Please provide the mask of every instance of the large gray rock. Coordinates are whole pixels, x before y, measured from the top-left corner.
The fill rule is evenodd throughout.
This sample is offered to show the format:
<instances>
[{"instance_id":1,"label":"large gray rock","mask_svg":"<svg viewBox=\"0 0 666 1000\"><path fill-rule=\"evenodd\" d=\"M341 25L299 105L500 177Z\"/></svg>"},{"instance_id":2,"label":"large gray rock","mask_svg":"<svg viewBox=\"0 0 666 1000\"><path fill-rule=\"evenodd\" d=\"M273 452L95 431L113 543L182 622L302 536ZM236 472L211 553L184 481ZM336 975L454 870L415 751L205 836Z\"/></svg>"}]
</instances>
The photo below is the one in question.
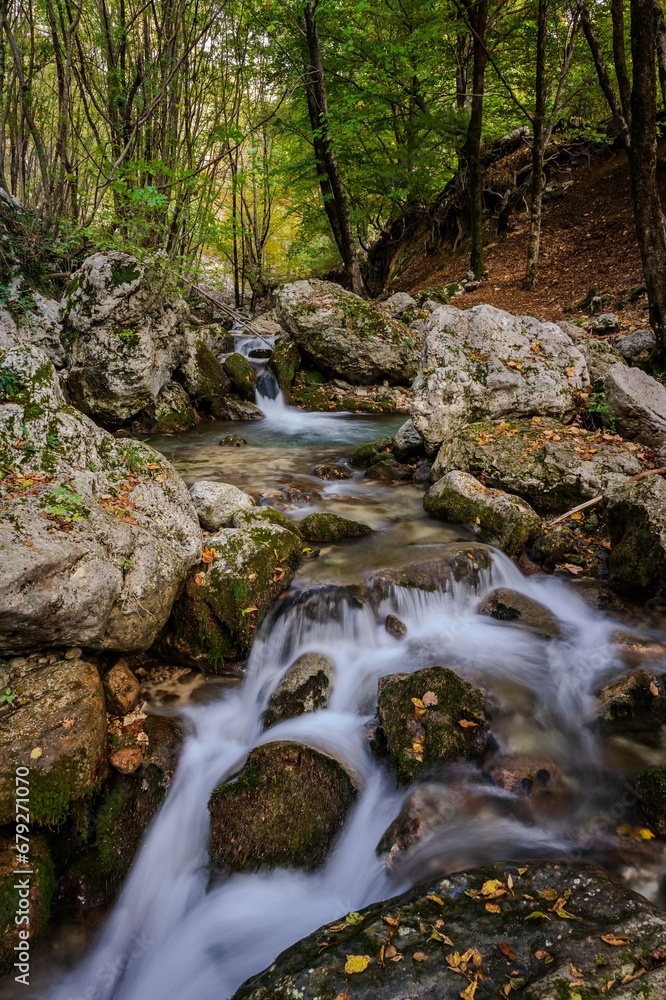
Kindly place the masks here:
<instances>
[{"instance_id":1,"label":"large gray rock","mask_svg":"<svg viewBox=\"0 0 666 1000\"><path fill-rule=\"evenodd\" d=\"M417 370L420 350L416 335L381 309L333 283L311 279L298 281L285 286L279 294L277 312L279 320L301 349L320 367L330 373L359 384L387 381L393 384L410 382Z\"/></svg>"},{"instance_id":2,"label":"large gray rock","mask_svg":"<svg viewBox=\"0 0 666 1000\"><path fill-rule=\"evenodd\" d=\"M60 315L70 371L68 386L81 409L111 426L116 426L135 415L153 402L184 356L186 346L183 328L188 306L162 274L157 258L149 266L124 253L112 252L107 254L98 253L87 259L73 276L62 301Z\"/></svg>"},{"instance_id":3,"label":"large gray rock","mask_svg":"<svg viewBox=\"0 0 666 1000\"><path fill-rule=\"evenodd\" d=\"M396 292L378 305L396 319L400 319L404 314L410 310L414 310L418 308L416 300L410 295L404 292Z\"/></svg>"},{"instance_id":4,"label":"large gray rock","mask_svg":"<svg viewBox=\"0 0 666 1000\"><path fill-rule=\"evenodd\" d=\"M137 440L116 440L85 416L67 405L52 363L37 349L26 345L9 352L0 363L3 391L0 401L0 460L7 471L0 486L0 548L3 553L3 570L0 581L0 652L24 651L54 644L125 650L148 648L162 627L189 568L199 561L201 550L201 531L186 486L163 457Z\"/></svg>"},{"instance_id":5,"label":"large gray rock","mask_svg":"<svg viewBox=\"0 0 666 1000\"><path fill-rule=\"evenodd\" d=\"M554 323L542 323L532 317L515 316L487 305L480 305L464 312L447 305L437 308L425 323L426 338L421 372L414 383L412 410L412 421L432 451L464 426L478 420L530 416L536 414L568 419L575 411L575 394L589 384L587 365L579 347Z\"/></svg>"},{"instance_id":6,"label":"large gray rock","mask_svg":"<svg viewBox=\"0 0 666 1000\"><path fill-rule=\"evenodd\" d=\"M267 970L248 981L236 992L234 1000L320 1000L348 995L355 1000L430 1000L461 997L483 1000L511 995L510 984L516 984L525 1000L562 1000L569 997L608 997L612 1000L663 999L666 922L664 912L599 868L577 862L529 861L513 863L501 862L453 874L392 899L369 906L352 919L339 918L283 952ZM492 907L486 905L495 892Z\"/></svg>"},{"instance_id":7,"label":"large gray rock","mask_svg":"<svg viewBox=\"0 0 666 1000\"><path fill-rule=\"evenodd\" d=\"M649 328L637 330L620 338L615 342L615 349L625 358L631 359L639 356L644 353L653 349L656 342L654 331Z\"/></svg>"},{"instance_id":8,"label":"large gray rock","mask_svg":"<svg viewBox=\"0 0 666 1000\"><path fill-rule=\"evenodd\" d=\"M607 404L611 412L618 431L627 438L639 440L645 444L659 448L666 443L666 389L656 380L640 369L618 364L609 369L604 378L604 388Z\"/></svg>"},{"instance_id":9,"label":"large gray rock","mask_svg":"<svg viewBox=\"0 0 666 1000\"><path fill-rule=\"evenodd\" d=\"M394 455L400 460L407 458L423 448L423 439L410 418L402 424L396 433L394 438L393 449Z\"/></svg>"},{"instance_id":10,"label":"large gray rock","mask_svg":"<svg viewBox=\"0 0 666 1000\"><path fill-rule=\"evenodd\" d=\"M200 481L191 486L190 493L193 504L203 528L207 531L217 531L221 528L230 526L234 516L239 510L254 507L254 499L234 485L220 482Z\"/></svg>"},{"instance_id":11,"label":"large gray rock","mask_svg":"<svg viewBox=\"0 0 666 1000\"><path fill-rule=\"evenodd\" d=\"M624 364L623 358L613 346L605 340L581 336L575 340L576 345L585 358L588 368L590 379L593 384L603 380L608 370L615 364Z\"/></svg>"},{"instance_id":12,"label":"large gray rock","mask_svg":"<svg viewBox=\"0 0 666 1000\"><path fill-rule=\"evenodd\" d=\"M62 326L59 314L59 303L47 298L37 291L32 291L32 298L34 306L21 314L18 322L17 333L17 339L19 343L28 342L44 351L57 368L62 368L66 359L66 353L62 339Z\"/></svg>"},{"instance_id":13,"label":"large gray rock","mask_svg":"<svg viewBox=\"0 0 666 1000\"><path fill-rule=\"evenodd\" d=\"M659 476L652 476L644 480L626 485L611 494L605 502L606 515L611 537L612 547L609 559L610 580L614 588L629 595L654 589L666 578L666 480Z\"/></svg>"},{"instance_id":14,"label":"large gray rock","mask_svg":"<svg viewBox=\"0 0 666 1000\"><path fill-rule=\"evenodd\" d=\"M215 417L223 418L226 411L226 403L231 387L230 382L223 370L222 364L210 348L208 328L197 328L187 327L184 333L184 349L180 364L174 375L175 379L180 382L194 403L201 409Z\"/></svg>"}]
</instances>

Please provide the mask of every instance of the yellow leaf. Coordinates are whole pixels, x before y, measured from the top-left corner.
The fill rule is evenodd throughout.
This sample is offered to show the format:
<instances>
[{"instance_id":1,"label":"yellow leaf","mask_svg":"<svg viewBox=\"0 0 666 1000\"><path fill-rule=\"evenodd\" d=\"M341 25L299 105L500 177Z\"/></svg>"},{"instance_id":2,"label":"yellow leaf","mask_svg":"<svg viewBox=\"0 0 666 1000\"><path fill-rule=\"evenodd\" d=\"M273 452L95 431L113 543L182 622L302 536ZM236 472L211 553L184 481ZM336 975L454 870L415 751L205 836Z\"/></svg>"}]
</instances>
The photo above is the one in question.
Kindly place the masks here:
<instances>
[{"instance_id":1,"label":"yellow leaf","mask_svg":"<svg viewBox=\"0 0 666 1000\"><path fill-rule=\"evenodd\" d=\"M412 751L416 754L420 754L424 751L424 746L423 739L418 738L413 741L412 747Z\"/></svg>"},{"instance_id":2,"label":"yellow leaf","mask_svg":"<svg viewBox=\"0 0 666 1000\"><path fill-rule=\"evenodd\" d=\"M31 751L30 756L31 759L39 759L43 755L43 751L40 747L36 747Z\"/></svg>"},{"instance_id":3,"label":"yellow leaf","mask_svg":"<svg viewBox=\"0 0 666 1000\"><path fill-rule=\"evenodd\" d=\"M485 882L482 886L480 891L482 896L490 897L494 896L500 890L502 894L506 894L506 889L504 885L500 880L493 879Z\"/></svg>"},{"instance_id":4,"label":"yellow leaf","mask_svg":"<svg viewBox=\"0 0 666 1000\"><path fill-rule=\"evenodd\" d=\"M575 377L575 368L566 368L566 373L567 377L571 378Z\"/></svg>"},{"instance_id":5,"label":"yellow leaf","mask_svg":"<svg viewBox=\"0 0 666 1000\"><path fill-rule=\"evenodd\" d=\"M478 984L476 980L472 981L459 995L462 1000L474 1000Z\"/></svg>"},{"instance_id":6,"label":"yellow leaf","mask_svg":"<svg viewBox=\"0 0 666 1000\"><path fill-rule=\"evenodd\" d=\"M195 584L198 588L204 586L206 582L206 574L202 573L196 573L194 579Z\"/></svg>"},{"instance_id":7,"label":"yellow leaf","mask_svg":"<svg viewBox=\"0 0 666 1000\"><path fill-rule=\"evenodd\" d=\"M345 973L350 974L362 973L369 965L371 960L368 955L358 956L352 955L347 957L344 969Z\"/></svg>"},{"instance_id":8,"label":"yellow leaf","mask_svg":"<svg viewBox=\"0 0 666 1000\"><path fill-rule=\"evenodd\" d=\"M438 896L433 894L430 894L425 897L441 906L445 905L444 904L444 901Z\"/></svg>"},{"instance_id":9,"label":"yellow leaf","mask_svg":"<svg viewBox=\"0 0 666 1000\"><path fill-rule=\"evenodd\" d=\"M208 548L203 550L202 557L202 563L209 564L213 562L215 558L217 553L215 548Z\"/></svg>"},{"instance_id":10,"label":"yellow leaf","mask_svg":"<svg viewBox=\"0 0 666 1000\"><path fill-rule=\"evenodd\" d=\"M567 912L565 908L566 900L559 897L550 910L563 919L576 920L581 918Z\"/></svg>"},{"instance_id":11,"label":"yellow leaf","mask_svg":"<svg viewBox=\"0 0 666 1000\"><path fill-rule=\"evenodd\" d=\"M423 709L426 707L424 703L421 699L412 696L411 700L412 704L416 707Z\"/></svg>"},{"instance_id":12,"label":"yellow leaf","mask_svg":"<svg viewBox=\"0 0 666 1000\"><path fill-rule=\"evenodd\" d=\"M658 687L654 680L650 681L649 690L652 696L656 698L660 696L660 692Z\"/></svg>"},{"instance_id":13,"label":"yellow leaf","mask_svg":"<svg viewBox=\"0 0 666 1000\"><path fill-rule=\"evenodd\" d=\"M570 519L574 521L579 521L583 520L583 514L580 512L575 512L570 515Z\"/></svg>"},{"instance_id":14,"label":"yellow leaf","mask_svg":"<svg viewBox=\"0 0 666 1000\"><path fill-rule=\"evenodd\" d=\"M458 725L464 728L469 728L478 727L478 723L471 720L463 719L458 721Z\"/></svg>"},{"instance_id":15,"label":"yellow leaf","mask_svg":"<svg viewBox=\"0 0 666 1000\"><path fill-rule=\"evenodd\" d=\"M606 944L617 947L622 946L626 946L629 942L629 937L625 935L617 935L612 933L601 936L601 940L605 942Z\"/></svg>"},{"instance_id":16,"label":"yellow leaf","mask_svg":"<svg viewBox=\"0 0 666 1000\"><path fill-rule=\"evenodd\" d=\"M539 897L549 901L553 901L558 898L558 894L556 890L552 889L545 889L538 892Z\"/></svg>"},{"instance_id":17,"label":"yellow leaf","mask_svg":"<svg viewBox=\"0 0 666 1000\"><path fill-rule=\"evenodd\" d=\"M521 876L525 874L528 870L528 868L526 867L521 867L523 868L518 868L518 872Z\"/></svg>"}]
</instances>

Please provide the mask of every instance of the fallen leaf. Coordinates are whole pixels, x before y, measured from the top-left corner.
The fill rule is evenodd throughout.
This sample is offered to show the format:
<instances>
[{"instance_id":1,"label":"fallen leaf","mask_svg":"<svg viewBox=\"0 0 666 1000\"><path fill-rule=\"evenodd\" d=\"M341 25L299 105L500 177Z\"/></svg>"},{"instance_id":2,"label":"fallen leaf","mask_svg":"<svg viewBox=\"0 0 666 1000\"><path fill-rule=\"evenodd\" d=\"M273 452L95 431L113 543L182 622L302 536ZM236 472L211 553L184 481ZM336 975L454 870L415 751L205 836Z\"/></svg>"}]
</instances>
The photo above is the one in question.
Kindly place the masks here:
<instances>
[{"instance_id":1,"label":"fallen leaf","mask_svg":"<svg viewBox=\"0 0 666 1000\"><path fill-rule=\"evenodd\" d=\"M579 971L571 962L570 964L570 970L571 974L574 979L584 981L584 974Z\"/></svg>"},{"instance_id":2,"label":"fallen leaf","mask_svg":"<svg viewBox=\"0 0 666 1000\"><path fill-rule=\"evenodd\" d=\"M612 933L601 936L601 940L607 944L615 947L624 946L629 943L629 937L625 935L617 935Z\"/></svg>"},{"instance_id":3,"label":"fallen leaf","mask_svg":"<svg viewBox=\"0 0 666 1000\"><path fill-rule=\"evenodd\" d=\"M485 907L486 911L497 914L502 913L501 908L497 903L486 902Z\"/></svg>"},{"instance_id":4,"label":"fallen leaf","mask_svg":"<svg viewBox=\"0 0 666 1000\"><path fill-rule=\"evenodd\" d=\"M555 914L563 919L577 920L581 919L565 910L566 900L563 898L558 898L557 900L551 908L551 911L557 913Z\"/></svg>"},{"instance_id":5,"label":"fallen leaf","mask_svg":"<svg viewBox=\"0 0 666 1000\"><path fill-rule=\"evenodd\" d=\"M507 942L501 942L497 945L500 952L509 962L513 962L515 959L515 953L511 945Z\"/></svg>"},{"instance_id":6,"label":"fallen leaf","mask_svg":"<svg viewBox=\"0 0 666 1000\"><path fill-rule=\"evenodd\" d=\"M543 949L539 949L534 953L534 957L539 961L543 961L548 963L553 961L553 957L548 951Z\"/></svg>"},{"instance_id":7,"label":"fallen leaf","mask_svg":"<svg viewBox=\"0 0 666 1000\"><path fill-rule=\"evenodd\" d=\"M424 749L424 744L422 738L418 738L413 741L412 746L412 751L416 754L422 754Z\"/></svg>"},{"instance_id":8,"label":"fallen leaf","mask_svg":"<svg viewBox=\"0 0 666 1000\"><path fill-rule=\"evenodd\" d=\"M649 828L641 827L636 827L629 824L623 824L617 828L617 833L622 836L627 836L636 841L646 840L647 841L654 839L655 835Z\"/></svg>"},{"instance_id":9,"label":"fallen leaf","mask_svg":"<svg viewBox=\"0 0 666 1000\"><path fill-rule=\"evenodd\" d=\"M206 574L201 572L194 575L194 580L196 587L201 587L205 585L206 581Z\"/></svg>"},{"instance_id":10,"label":"fallen leaf","mask_svg":"<svg viewBox=\"0 0 666 1000\"><path fill-rule=\"evenodd\" d=\"M368 955L358 956L353 955L348 956L344 967L345 974L355 974L363 972L369 965L371 960Z\"/></svg>"},{"instance_id":11,"label":"fallen leaf","mask_svg":"<svg viewBox=\"0 0 666 1000\"><path fill-rule=\"evenodd\" d=\"M337 994L335 1000L350 1000L350 996L349 991L345 990L341 993Z\"/></svg>"},{"instance_id":12,"label":"fallen leaf","mask_svg":"<svg viewBox=\"0 0 666 1000\"><path fill-rule=\"evenodd\" d=\"M577 575L584 572L584 568L570 563L563 564L563 568L567 570L571 575Z\"/></svg>"},{"instance_id":13,"label":"fallen leaf","mask_svg":"<svg viewBox=\"0 0 666 1000\"><path fill-rule=\"evenodd\" d=\"M400 923L400 918L394 918L386 916L382 916L382 921L392 928L398 929Z\"/></svg>"},{"instance_id":14,"label":"fallen leaf","mask_svg":"<svg viewBox=\"0 0 666 1000\"><path fill-rule=\"evenodd\" d=\"M62 723L62 728L67 730L71 729L74 725L75 721L73 718L66 718Z\"/></svg>"},{"instance_id":15,"label":"fallen leaf","mask_svg":"<svg viewBox=\"0 0 666 1000\"><path fill-rule=\"evenodd\" d=\"M427 899L436 903L441 906L445 905L444 902L438 895L430 894L426 896Z\"/></svg>"},{"instance_id":16,"label":"fallen leaf","mask_svg":"<svg viewBox=\"0 0 666 1000\"><path fill-rule=\"evenodd\" d=\"M208 548L203 550L202 557L202 563L209 564L213 562L215 558L217 553L215 548Z\"/></svg>"},{"instance_id":17,"label":"fallen leaf","mask_svg":"<svg viewBox=\"0 0 666 1000\"><path fill-rule=\"evenodd\" d=\"M527 867L517 868L519 874L522 876L523 875L528 871L528 868Z\"/></svg>"},{"instance_id":18,"label":"fallen leaf","mask_svg":"<svg viewBox=\"0 0 666 1000\"><path fill-rule=\"evenodd\" d=\"M467 728L478 727L478 723L471 720L463 719L458 721L458 725L463 728Z\"/></svg>"},{"instance_id":19,"label":"fallen leaf","mask_svg":"<svg viewBox=\"0 0 666 1000\"><path fill-rule=\"evenodd\" d=\"M571 378L575 377L575 369L570 367L566 369L566 373L567 377Z\"/></svg>"},{"instance_id":20,"label":"fallen leaf","mask_svg":"<svg viewBox=\"0 0 666 1000\"><path fill-rule=\"evenodd\" d=\"M385 957L389 959L394 959L397 954L397 949L393 945L389 945L385 950Z\"/></svg>"},{"instance_id":21,"label":"fallen leaf","mask_svg":"<svg viewBox=\"0 0 666 1000\"><path fill-rule=\"evenodd\" d=\"M583 519L583 514L580 512L575 512L570 515L570 519L574 521L582 521Z\"/></svg>"},{"instance_id":22,"label":"fallen leaf","mask_svg":"<svg viewBox=\"0 0 666 1000\"><path fill-rule=\"evenodd\" d=\"M558 894L556 890L552 889L539 890L538 894L540 898L553 902L558 898Z\"/></svg>"},{"instance_id":23,"label":"fallen leaf","mask_svg":"<svg viewBox=\"0 0 666 1000\"><path fill-rule=\"evenodd\" d=\"M415 952L412 957L414 962L424 962L428 960L428 956L422 952Z\"/></svg>"},{"instance_id":24,"label":"fallen leaf","mask_svg":"<svg viewBox=\"0 0 666 1000\"><path fill-rule=\"evenodd\" d=\"M546 913L542 911L535 910L523 919L527 920L540 919L544 919L551 920L550 916Z\"/></svg>"},{"instance_id":25,"label":"fallen leaf","mask_svg":"<svg viewBox=\"0 0 666 1000\"><path fill-rule=\"evenodd\" d=\"M649 690L652 696L656 698L660 696L660 691L655 681L651 681L649 686Z\"/></svg>"},{"instance_id":26,"label":"fallen leaf","mask_svg":"<svg viewBox=\"0 0 666 1000\"><path fill-rule=\"evenodd\" d=\"M507 894L507 890L505 886L501 881L494 879L485 882L482 886L480 891L481 895L491 899L500 897Z\"/></svg>"},{"instance_id":27,"label":"fallen leaf","mask_svg":"<svg viewBox=\"0 0 666 1000\"><path fill-rule=\"evenodd\" d=\"M428 708L436 706L438 703L438 699L435 693L431 691L427 691L423 696L422 701L424 705Z\"/></svg>"},{"instance_id":28,"label":"fallen leaf","mask_svg":"<svg viewBox=\"0 0 666 1000\"><path fill-rule=\"evenodd\" d=\"M43 751L40 747L36 747L31 751L30 756L31 759L39 759L43 755Z\"/></svg>"},{"instance_id":29,"label":"fallen leaf","mask_svg":"<svg viewBox=\"0 0 666 1000\"><path fill-rule=\"evenodd\" d=\"M469 984L459 995L462 1000L474 1000L478 984L476 979L474 981L469 983Z\"/></svg>"}]
</instances>

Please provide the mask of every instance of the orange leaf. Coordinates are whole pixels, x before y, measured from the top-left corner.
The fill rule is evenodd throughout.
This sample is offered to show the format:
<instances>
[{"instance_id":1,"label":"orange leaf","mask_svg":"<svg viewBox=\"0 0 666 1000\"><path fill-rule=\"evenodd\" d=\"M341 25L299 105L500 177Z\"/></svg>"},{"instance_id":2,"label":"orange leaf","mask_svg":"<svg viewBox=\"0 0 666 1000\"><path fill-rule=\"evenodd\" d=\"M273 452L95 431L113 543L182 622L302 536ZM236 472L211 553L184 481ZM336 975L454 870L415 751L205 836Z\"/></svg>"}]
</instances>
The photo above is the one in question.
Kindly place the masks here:
<instances>
[{"instance_id":1,"label":"orange leaf","mask_svg":"<svg viewBox=\"0 0 666 1000\"><path fill-rule=\"evenodd\" d=\"M509 962L513 962L515 959L515 953L511 945L507 942L501 942L497 945L500 952Z\"/></svg>"},{"instance_id":2,"label":"orange leaf","mask_svg":"<svg viewBox=\"0 0 666 1000\"><path fill-rule=\"evenodd\" d=\"M203 550L202 557L202 563L209 564L213 562L215 558L217 553L215 548L208 548Z\"/></svg>"},{"instance_id":3,"label":"orange leaf","mask_svg":"<svg viewBox=\"0 0 666 1000\"><path fill-rule=\"evenodd\" d=\"M463 719L458 721L458 725L464 728L469 728L478 727L478 723L471 720Z\"/></svg>"},{"instance_id":4,"label":"orange leaf","mask_svg":"<svg viewBox=\"0 0 666 1000\"><path fill-rule=\"evenodd\" d=\"M622 946L626 946L629 942L629 937L625 935L617 935L612 933L601 936L601 940L605 942L606 944L617 947Z\"/></svg>"}]
</instances>

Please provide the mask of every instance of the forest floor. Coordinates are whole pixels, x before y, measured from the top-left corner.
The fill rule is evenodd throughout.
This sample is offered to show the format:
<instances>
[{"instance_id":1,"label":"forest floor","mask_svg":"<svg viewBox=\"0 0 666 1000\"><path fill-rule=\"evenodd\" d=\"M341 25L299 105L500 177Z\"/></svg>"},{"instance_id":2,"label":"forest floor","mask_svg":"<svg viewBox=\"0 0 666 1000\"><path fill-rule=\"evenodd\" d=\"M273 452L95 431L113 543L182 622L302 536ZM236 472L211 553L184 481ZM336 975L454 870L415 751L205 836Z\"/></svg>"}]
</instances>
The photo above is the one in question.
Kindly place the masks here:
<instances>
[{"instance_id":1,"label":"forest floor","mask_svg":"<svg viewBox=\"0 0 666 1000\"><path fill-rule=\"evenodd\" d=\"M630 297L632 290L642 285L643 277L634 223L626 155L622 152L608 155L573 171L573 184L561 199L544 208L543 216L539 282L534 290L526 291L524 281L528 228L527 211L512 216L509 231L499 238L489 232L485 255L488 277L479 289L464 295L464 306L485 302L516 314L531 314L547 320L575 319L586 314L581 304L592 288L608 299L603 311L615 311L624 332L648 326L647 301L644 295ZM467 270L469 247L463 244L455 254L445 247L428 256L420 256L393 284L391 290L413 293L425 287L460 280ZM666 160L659 164L662 194L666 194Z\"/></svg>"}]
</instances>

